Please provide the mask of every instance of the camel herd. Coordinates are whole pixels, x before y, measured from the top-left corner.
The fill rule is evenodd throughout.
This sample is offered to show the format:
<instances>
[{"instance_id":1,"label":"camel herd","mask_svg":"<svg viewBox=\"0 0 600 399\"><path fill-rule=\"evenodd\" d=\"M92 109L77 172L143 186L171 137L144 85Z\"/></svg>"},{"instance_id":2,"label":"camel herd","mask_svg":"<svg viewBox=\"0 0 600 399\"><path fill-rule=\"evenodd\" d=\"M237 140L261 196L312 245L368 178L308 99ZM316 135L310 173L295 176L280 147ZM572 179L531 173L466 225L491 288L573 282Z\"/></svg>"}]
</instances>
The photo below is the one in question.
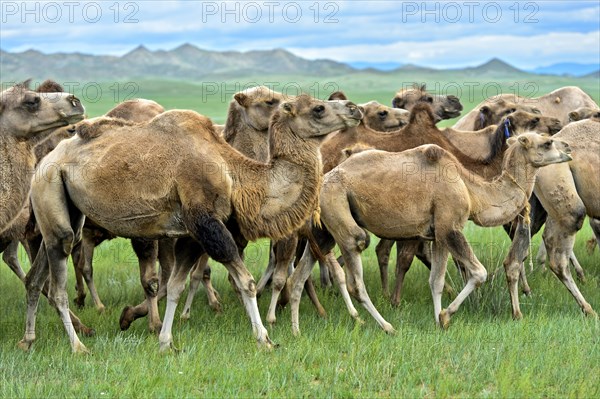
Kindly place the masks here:
<instances>
[{"instance_id":1,"label":"camel herd","mask_svg":"<svg viewBox=\"0 0 600 399\"><path fill-rule=\"evenodd\" d=\"M68 256L73 258L77 284L76 304L83 307L87 286L98 312L105 309L93 280L93 248L114 237L128 238L138 259L145 300L136 306L125 306L118 323L126 330L134 320L147 315L150 330L159 334L160 351L173 349L172 331L177 307L189 275L190 289L180 318L189 319L194 296L202 282L211 308L221 312L220 298L211 283L209 257L227 267L229 279L249 317L254 336L260 346L274 346L258 310L257 297L271 284L272 296L265 321L275 324L277 305L290 302L293 334L299 334L299 305L304 290L321 315L325 313L309 275L319 261L323 286L335 282L352 317L359 318L351 298L358 300L386 332L395 332L372 303L364 282L361 256L373 235L381 239L376 249L384 293L398 306L405 274L416 256L429 268L435 323L445 329L463 301L488 278L462 231L468 219L483 227L504 225L513 242L504 264L514 319L521 318L518 291L530 292L524 265L532 236L546 223L540 254L587 315L597 317L570 274L569 263L573 263L581 279L584 273L573 251L574 239L587 214L596 240L600 244L600 108L578 87L565 87L533 100L506 94L485 100L450 128L437 128L438 121L458 117L464 108L457 97L429 94L424 86L417 85L394 94L391 108L374 101L356 106L338 91L325 101L303 95L288 97L262 86L234 94L224 126L216 125L208 118L190 110L166 110L154 101L140 99L121 103L101 117L86 119L84 105L55 82L47 81L34 91L26 81L0 93L0 247L5 261L27 288L26 332L18 347L28 351L36 337L36 314L40 294L44 294L60 316L74 352L88 352L78 336L95 334L70 310L66 288ZM271 239L270 260L257 284L243 261L247 243L263 237ZM453 256L466 284L446 309L441 305L449 254ZM396 278L393 293L389 292L388 261L393 244L397 251ZM25 275L15 252L21 242L33 264ZM168 304L161 322L157 303L165 296ZM332 251L337 244L343 256L337 260Z\"/></svg>"}]
</instances>

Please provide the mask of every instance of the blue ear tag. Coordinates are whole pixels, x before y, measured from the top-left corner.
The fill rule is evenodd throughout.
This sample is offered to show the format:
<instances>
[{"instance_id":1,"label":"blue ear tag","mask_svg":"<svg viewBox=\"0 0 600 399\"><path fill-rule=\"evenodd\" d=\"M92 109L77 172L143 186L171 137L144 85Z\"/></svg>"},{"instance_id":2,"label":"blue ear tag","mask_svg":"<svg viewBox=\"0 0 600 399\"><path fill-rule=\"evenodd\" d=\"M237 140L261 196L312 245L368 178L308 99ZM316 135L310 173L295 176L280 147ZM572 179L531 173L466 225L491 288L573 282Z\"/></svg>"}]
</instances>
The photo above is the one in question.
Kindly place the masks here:
<instances>
[{"instance_id":1,"label":"blue ear tag","mask_svg":"<svg viewBox=\"0 0 600 399\"><path fill-rule=\"evenodd\" d=\"M509 128L510 126L510 120L507 118L504 123L504 127L505 137L508 138L510 137L510 132Z\"/></svg>"}]
</instances>

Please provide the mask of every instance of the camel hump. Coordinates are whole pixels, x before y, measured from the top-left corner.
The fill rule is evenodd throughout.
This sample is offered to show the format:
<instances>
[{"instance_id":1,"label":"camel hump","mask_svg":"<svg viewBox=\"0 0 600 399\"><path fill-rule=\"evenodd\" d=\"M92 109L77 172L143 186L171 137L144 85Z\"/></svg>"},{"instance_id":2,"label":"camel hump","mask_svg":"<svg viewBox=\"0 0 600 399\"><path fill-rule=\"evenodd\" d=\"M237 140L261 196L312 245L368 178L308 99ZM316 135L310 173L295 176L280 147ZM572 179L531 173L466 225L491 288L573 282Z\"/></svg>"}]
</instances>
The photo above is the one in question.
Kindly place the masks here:
<instances>
[{"instance_id":1,"label":"camel hump","mask_svg":"<svg viewBox=\"0 0 600 399\"><path fill-rule=\"evenodd\" d=\"M106 117L100 117L89 120L85 120L77 124L76 129L77 135L84 140L90 140L100 136L106 131L127 126L131 126L135 123L121 119Z\"/></svg>"},{"instance_id":2,"label":"camel hump","mask_svg":"<svg viewBox=\"0 0 600 399\"><path fill-rule=\"evenodd\" d=\"M423 102L418 103L412 108L409 121L410 124L417 124L424 127L435 127L435 117L431 106Z\"/></svg>"},{"instance_id":3,"label":"camel hump","mask_svg":"<svg viewBox=\"0 0 600 399\"><path fill-rule=\"evenodd\" d=\"M217 132L211 119L192 110L170 110L158 115L148 123L155 130L169 133L173 133L174 126L179 126L184 132L195 135L200 135L209 140L224 141L223 137Z\"/></svg>"},{"instance_id":4,"label":"camel hump","mask_svg":"<svg viewBox=\"0 0 600 399\"><path fill-rule=\"evenodd\" d=\"M432 144L430 145L425 145L423 149L423 154L428 162L432 164L438 163L442 157L446 154L446 151L437 145Z\"/></svg>"}]
</instances>

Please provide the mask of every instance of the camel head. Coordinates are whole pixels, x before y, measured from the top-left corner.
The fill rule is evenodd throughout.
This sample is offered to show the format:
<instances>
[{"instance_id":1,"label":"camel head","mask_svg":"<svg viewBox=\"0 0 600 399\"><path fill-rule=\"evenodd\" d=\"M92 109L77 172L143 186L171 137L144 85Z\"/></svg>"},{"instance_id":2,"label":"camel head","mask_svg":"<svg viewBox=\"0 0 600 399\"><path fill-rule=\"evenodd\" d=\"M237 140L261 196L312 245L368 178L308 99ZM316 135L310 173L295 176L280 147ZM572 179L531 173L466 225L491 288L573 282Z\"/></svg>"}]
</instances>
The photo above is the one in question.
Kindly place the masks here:
<instances>
[{"instance_id":1,"label":"camel head","mask_svg":"<svg viewBox=\"0 0 600 399\"><path fill-rule=\"evenodd\" d=\"M600 109L596 108L586 107L580 107L573 111L568 114L569 118L569 122L579 121L580 120L594 118L600 118Z\"/></svg>"},{"instance_id":2,"label":"camel head","mask_svg":"<svg viewBox=\"0 0 600 399\"><path fill-rule=\"evenodd\" d=\"M419 102L423 102L427 103L432 107L435 114L439 120L448 119L458 117L463 109L463 107L458 97L451 95L435 95L431 94L426 91L426 85L420 85L414 84L412 88L403 89L396 93L396 94L392 101L393 108L401 108L410 111Z\"/></svg>"},{"instance_id":3,"label":"camel head","mask_svg":"<svg viewBox=\"0 0 600 399\"><path fill-rule=\"evenodd\" d=\"M256 130L261 131L268 129L270 118L284 98L282 94L274 91L264 86L258 86L236 93L234 96L235 105L242 111L244 122Z\"/></svg>"},{"instance_id":4,"label":"camel head","mask_svg":"<svg viewBox=\"0 0 600 399\"><path fill-rule=\"evenodd\" d=\"M563 126L559 119L532 113L520 110L511 113L506 116L500 121L500 125L513 132L534 131L540 133L545 133L553 135L560 131ZM513 133L512 135L518 134Z\"/></svg>"},{"instance_id":5,"label":"camel head","mask_svg":"<svg viewBox=\"0 0 600 399\"><path fill-rule=\"evenodd\" d=\"M507 144L515 150L519 150L524 151L526 159L535 167L540 167L551 164L572 161L570 154L572 150L566 142L553 138L547 135L542 135L532 132L527 132L515 137L508 138Z\"/></svg>"},{"instance_id":6,"label":"camel head","mask_svg":"<svg viewBox=\"0 0 600 399\"><path fill-rule=\"evenodd\" d=\"M376 101L371 101L367 103L359 105L364 113L363 123L367 126L374 130L383 132L396 130L408 124L410 112L404 109L398 108L392 108L381 104Z\"/></svg>"},{"instance_id":7,"label":"camel head","mask_svg":"<svg viewBox=\"0 0 600 399\"><path fill-rule=\"evenodd\" d=\"M506 116L517 111L523 111L535 114L542 114L537 108L524 104L518 104L501 98L495 101L492 101L483 106L479 110L479 116L475 123L475 130L479 130L491 125L497 125Z\"/></svg>"},{"instance_id":8,"label":"camel head","mask_svg":"<svg viewBox=\"0 0 600 399\"><path fill-rule=\"evenodd\" d=\"M29 87L29 81L16 85L0 93L0 127L3 135L7 134L22 140L33 139L38 133L80 121L84 118L85 109L78 99L71 94L62 92L41 92L32 91ZM50 87L50 83L45 82L43 86Z\"/></svg>"},{"instance_id":9,"label":"camel head","mask_svg":"<svg viewBox=\"0 0 600 399\"><path fill-rule=\"evenodd\" d=\"M272 123L279 121L287 125L294 134L305 139L318 137L320 138L334 131L357 126L363 118L363 114L357 105L347 100L340 100L326 101L313 98L304 94L283 103L279 106L279 109L272 119Z\"/></svg>"}]
</instances>

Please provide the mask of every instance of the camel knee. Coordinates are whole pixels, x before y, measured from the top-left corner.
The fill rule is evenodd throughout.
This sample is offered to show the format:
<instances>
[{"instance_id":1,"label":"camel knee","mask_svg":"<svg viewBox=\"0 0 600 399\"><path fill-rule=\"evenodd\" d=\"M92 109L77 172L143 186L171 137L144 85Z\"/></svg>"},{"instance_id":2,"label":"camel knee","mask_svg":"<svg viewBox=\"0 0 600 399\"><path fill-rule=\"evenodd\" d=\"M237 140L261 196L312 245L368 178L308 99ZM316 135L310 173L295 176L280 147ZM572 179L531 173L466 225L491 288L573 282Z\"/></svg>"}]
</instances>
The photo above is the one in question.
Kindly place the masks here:
<instances>
[{"instance_id":1,"label":"camel knee","mask_svg":"<svg viewBox=\"0 0 600 399\"><path fill-rule=\"evenodd\" d=\"M58 253L58 255L66 257L70 255L73 249L75 237L74 231L69 228L56 231L49 237L45 239L46 245L48 249L49 254L52 252Z\"/></svg>"},{"instance_id":2,"label":"camel knee","mask_svg":"<svg viewBox=\"0 0 600 399\"><path fill-rule=\"evenodd\" d=\"M369 246L370 242L370 237L368 233L363 229L359 228L354 231L350 232L347 237L343 239L343 243L338 243L349 251L358 251L359 253L365 250Z\"/></svg>"},{"instance_id":3,"label":"camel knee","mask_svg":"<svg viewBox=\"0 0 600 399\"><path fill-rule=\"evenodd\" d=\"M147 297L156 297L158 293L159 287L159 280L157 276L153 276L153 277L142 279L142 286Z\"/></svg>"}]
</instances>

